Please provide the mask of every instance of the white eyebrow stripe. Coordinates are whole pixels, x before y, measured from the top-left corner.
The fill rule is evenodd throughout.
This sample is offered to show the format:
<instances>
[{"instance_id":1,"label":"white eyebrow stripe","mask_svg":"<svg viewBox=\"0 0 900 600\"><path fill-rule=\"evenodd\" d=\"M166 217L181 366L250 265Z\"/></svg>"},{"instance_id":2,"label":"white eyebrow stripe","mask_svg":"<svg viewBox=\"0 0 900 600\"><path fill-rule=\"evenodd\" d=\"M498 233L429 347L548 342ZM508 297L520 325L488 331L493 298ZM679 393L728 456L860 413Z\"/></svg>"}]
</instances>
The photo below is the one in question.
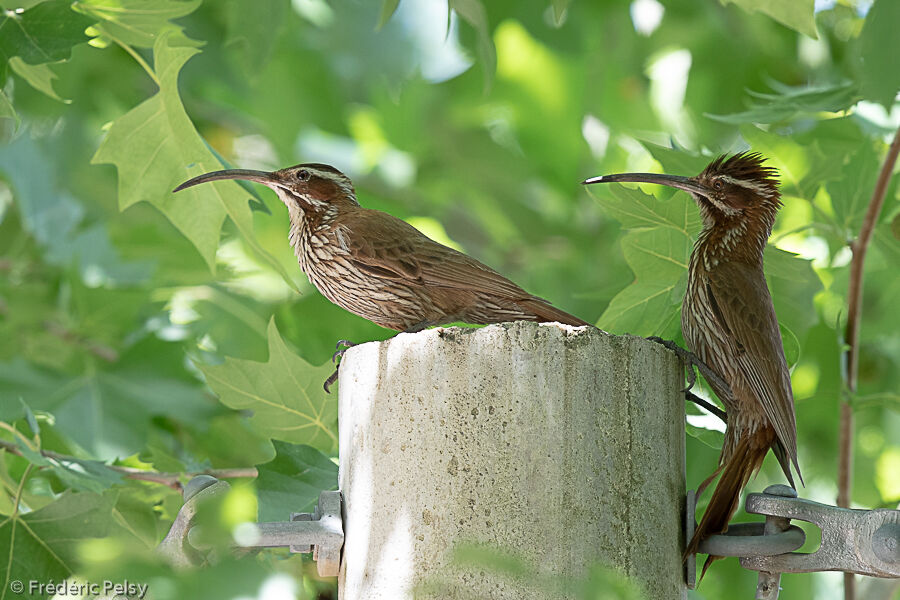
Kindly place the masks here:
<instances>
[{"instance_id":1,"label":"white eyebrow stripe","mask_svg":"<svg viewBox=\"0 0 900 600\"><path fill-rule=\"evenodd\" d=\"M719 177L722 181L743 187L752 190L758 194L767 198L772 197L773 193L769 188L762 184L754 181L735 178L729 175L720 175Z\"/></svg>"}]
</instances>

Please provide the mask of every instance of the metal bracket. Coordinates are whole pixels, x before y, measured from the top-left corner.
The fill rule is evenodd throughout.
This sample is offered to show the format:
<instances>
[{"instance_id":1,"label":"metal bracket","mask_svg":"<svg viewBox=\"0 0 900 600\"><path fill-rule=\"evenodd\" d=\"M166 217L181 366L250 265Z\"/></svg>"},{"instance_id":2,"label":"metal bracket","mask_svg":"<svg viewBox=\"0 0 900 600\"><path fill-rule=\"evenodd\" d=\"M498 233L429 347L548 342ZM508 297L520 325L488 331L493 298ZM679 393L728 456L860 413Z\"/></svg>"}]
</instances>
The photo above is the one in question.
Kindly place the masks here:
<instances>
[{"instance_id":1,"label":"metal bracket","mask_svg":"<svg viewBox=\"0 0 900 600\"><path fill-rule=\"evenodd\" d=\"M795 489L782 485L772 485L762 493L749 494L745 504L747 513L766 515L766 523L745 523L730 525L727 534L712 536L699 545L699 552L720 556L738 556L744 568L759 571L758 600L777 600L781 573L825 571L841 571L877 577L900 578L900 510L860 510L841 508L798 498ZM794 553L805 541L805 533L795 525L790 525L790 519L797 519L815 524L822 530L821 546L813 553ZM693 532L695 503L694 493L689 491L687 500L686 529L689 539ZM686 583L692 590L696 574L692 557L688 558Z\"/></svg>"},{"instance_id":2,"label":"metal bracket","mask_svg":"<svg viewBox=\"0 0 900 600\"><path fill-rule=\"evenodd\" d=\"M288 547L292 553L312 553L320 576L338 576L344 536L342 514L342 497L340 491L321 491L314 513L291 513L290 521L255 523L257 534L251 542L240 547ZM205 475L193 478L185 487L184 494L185 502L178 514L169 533L156 550L166 556L176 565L196 565L203 560L202 554L191 543L191 532L200 502L207 498L227 492L230 487L228 483Z\"/></svg>"},{"instance_id":3,"label":"metal bracket","mask_svg":"<svg viewBox=\"0 0 900 600\"><path fill-rule=\"evenodd\" d=\"M848 509L823 504L800 498L789 499L763 494L750 494L747 499L747 511L755 513L805 521L815 524L822 530L821 546L813 553L792 553L775 556L741 558L741 565L752 570L796 573L819 571L839 571L884 578L900 578L900 510L881 509L873 510Z\"/></svg>"},{"instance_id":4,"label":"metal bracket","mask_svg":"<svg viewBox=\"0 0 900 600\"><path fill-rule=\"evenodd\" d=\"M266 522L256 524L259 535L252 547L288 547L292 553L313 553L313 558L317 563L317 569L320 576L337 576L339 572L341 554L344 538L342 515L342 497L340 491L321 491L314 513L290 513L291 520L286 522Z\"/></svg>"}]
</instances>

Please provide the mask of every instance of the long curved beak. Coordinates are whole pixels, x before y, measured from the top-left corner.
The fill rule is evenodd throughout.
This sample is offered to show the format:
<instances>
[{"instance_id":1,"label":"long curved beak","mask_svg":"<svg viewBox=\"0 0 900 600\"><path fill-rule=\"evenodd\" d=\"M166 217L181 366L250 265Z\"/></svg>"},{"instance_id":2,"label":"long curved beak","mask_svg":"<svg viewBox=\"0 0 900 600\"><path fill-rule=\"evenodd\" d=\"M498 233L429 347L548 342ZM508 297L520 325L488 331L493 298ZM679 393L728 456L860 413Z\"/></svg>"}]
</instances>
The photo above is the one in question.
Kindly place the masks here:
<instances>
[{"instance_id":1,"label":"long curved beak","mask_svg":"<svg viewBox=\"0 0 900 600\"><path fill-rule=\"evenodd\" d=\"M219 180L236 179L251 181L265 185L272 188L281 184L280 180L276 174L262 171L243 169L228 169L208 173L197 176L181 184L172 191L175 192L200 184Z\"/></svg>"},{"instance_id":2,"label":"long curved beak","mask_svg":"<svg viewBox=\"0 0 900 600\"><path fill-rule=\"evenodd\" d=\"M642 173L623 173L619 174L602 175L583 180L582 184L630 182L643 183L650 183L668 186L705 197L709 196L710 192L706 187L699 183L694 178L688 177L662 174Z\"/></svg>"}]
</instances>

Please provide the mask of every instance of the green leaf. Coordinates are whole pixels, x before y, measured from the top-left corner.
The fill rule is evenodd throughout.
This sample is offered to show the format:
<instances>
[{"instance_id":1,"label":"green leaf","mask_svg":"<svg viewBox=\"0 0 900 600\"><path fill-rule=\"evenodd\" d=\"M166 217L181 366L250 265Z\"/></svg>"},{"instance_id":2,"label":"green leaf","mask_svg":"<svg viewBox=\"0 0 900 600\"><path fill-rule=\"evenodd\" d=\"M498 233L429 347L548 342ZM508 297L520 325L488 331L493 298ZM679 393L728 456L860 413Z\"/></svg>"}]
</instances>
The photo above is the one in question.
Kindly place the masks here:
<instances>
[{"instance_id":1,"label":"green leaf","mask_svg":"<svg viewBox=\"0 0 900 600\"><path fill-rule=\"evenodd\" d=\"M552 0L551 3L553 11L554 21L557 26L561 26L563 22L563 16L571 0Z\"/></svg>"},{"instance_id":2,"label":"green leaf","mask_svg":"<svg viewBox=\"0 0 900 600\"><path fill-rule=\"evenodd\" d=\"M376 29L379 30L384 27L396 11L399 4L400 0L383 0L381 11Z\"/></svg>"},{"instance_id":3,"label":"green leaf","mask_svg":"<svg viewBox=\"0 0 900 600\"><path fill-rule=\"evenodd\" d=\"M897 94L900 89L900 71L896 67L895 57L900 55L900 38L897 34L897 25L900 21L900 3L895 0L875 0L866 17L864 26L859 38L860 54L859 79L861 91L864 97L880 104L889 110L894 103Z\"/></svg>"},{"instance_id":4,"label":"green leaf","mask_svg":"<svg viewBox=\"0 0 900 600\"><path fill-rule=\"evenodd\" d=\"M841 170L842 177L828 182L826 186L837 221L847 239L851 239L857 235L868 207L880 167L879 158L871 143L861 143L851 154L847 163Z\"/></svg>"},{"instance_id":5,"label":"green leaf","mask_svg":"<svg viewBox=\"0 0 900 600\"><path fill-rule=\"evenodd\" d=\"M478 40L477 47L478 54L482 63L485 90L490 89L497 67L497 59L496 50L493 41L486 11L481 0L449 0L450 8L455 12L476 31Z\"/></svg>"},{"instance_id":6,"label":"green leaf","mask_svg":"<svg viewBox=\"0 0 900 600\"><path fill-rule=\"evenodd\" d=\"M792 194L804 197L804 180L810 167L806 148L793 138L771 133L752 125L745 125L740 128L741 134L753 150L759 152L767 158L767 164L778 169L781 182L781 190L783 195Z\"/></svg>"},{"instance_id":7,"label":"green leaf","mask_svg":"<svg viewBox=\"0 0 900 600\"><path fill-rule=\"evenodd\" d=\"M96 28L100 34L128 45L148 48L153 47L157 36L170 26L170 21L194 12L201 5L201 0L79 0L73 4L75 9L100 21Z\"/></svg>"},{"instance_id":8,"label":"green leaf","mask_svg":"<svg viewBox=\"0 0 900 600\"><path fill-rule=\"evenodd\" d=\"M290 4L285 0L234 0L228 3L227 31L225 45L230 57L241 69L245 77L254 79L258 77L268 61L274 48L280 27L285 24L285 19Z\"/></svg>"},{"instance_id":9,"label":"green leaf","mask_svg":"<svg viewBox=\"0 0 900 600\"><path fill-rule=\"evenodd\" d=\"M19 56L25 63L34 64L54 62L70 58L72 46L89 41L84 29L94 24L95 20L72 11L70 0L48 0L23 11L2 10L0 16L0 70L4 69L7 62L13 57Z\"/></svg>"},{"instance_id":10,"label":"green leaf","mask_svg":"<svg viewBox=\"0 0 900 600\"><path fill-rule=\"evenodd\" d=\"M123 483L124 479L121 473L110 468L105 464L99 461L80 459L72 457L51 457L32 451L20 441L17 445L21 452L23 457L36 466L45 468L55 473L66 487L74 490L100 493L114 485Z\"/></svg>"},{"instance_id":11,"label":"green leaf","mask_svg":"<svg viewBox=\"0 0 900 600\"><path fill-rule=\"evenodd\" d=\"M822 288L821 280L812 268L811 261L801 258L793 253L768 245L764 252L764 269L778 319L783 329L787 328L795 339L804 339L808 329L817 322L818 318L813 300L815 296ZM783 336L786 352L791 351L787 344L794 343L799 349L799 342L790 342ZM788 359L789 365L796 361L796 356L793 361Z\"/></svg>"},{"instance_id":12,"label":"green leaf","mask_svg":"<svg viewBox=\"0 0 900 600\"><path fill-rule=\"evenodd\" d=\"M800 355L800 344L799 340L792 330L783 324L779 323L780 334L782 339L783 347L787 364L790 369L798 362Z\"/></svg>"},{"instance_id":13,"label":"green leaf","mask_svg":"<svg viewBox=\"0 0 900 600\"><path fill-rule=\"evenodd\" d=\"M12 185L20 209L25 230L32 234L45 250L44 258L48 263L66 267L77 265L83 277L91 279L95 284L104 283L129 284L143 281L150 275L151 265L147 262L126 262L121 259L102 223L87 226L83 223L86 211L80 202L58 187L54 164L50 155L29 136L23 135L11 144L0 147L0 169ZM51 143L59 141L54 138Z\"/></svg>"},{"instance_id":14,"label":"green leaf","mask_svg":"<svg viewBox=\"0 0 900 600\"><path fill-rule=\"evenodd\" d=\"M24 581L27 589L28 580L44 582L65 580L77 568L78 548L85 539L106 537L112 523L112 511L116 501L116 494L66 493L48 505L29 513L17 513L0 521L0 582L3 598L13 580Z\"/></svg>"},{"instance_id":15,"label":"green leaf","mask_svg":"<svg viewBox=\"0 0 900 600\"><path fill-rule=\"evenodd\" d=\"M25 63L20 57L14 57L9 61L10 66L15 73L26 81L34 88L52 98L67 104L71 103L71 100L61 98L53 88L53 81L58 77L47 63L32 65Z\"/></svg>"},{"instance_id":16,"label":"green leaf","mask_svg":"<svg viewBox=\"0 0 900 600\"><path fill-rule=\"evenodd\" d=\"M16 124L18 124L19 120L16 112L9 98L4 91L0 88L0 118L6 118L15 120Z\"/></svg>"},{"instance_id":17,"label":"green leaf","mask_svg":"<svg viewBox=\"0 0 900 600\"><path fill-rule=\"evenodd\" d=\"M708 156L697 156L685 152L648 143L642 144L653 157L657 161L661 164L664 173L676 175L692 176L700 173L712 159Z\"/></svg>"},{"instance_id":18,"label":"green leaf","mask_svg":"<svg viewBox=\"0 0 900 600\"><path fill-rule=\"evenodd\" d=\"M334 369L330 362L314 367L290 351L282 339L272 318L268 327L269 358L265 363L229 358L220 366L198 365L206 377L209 385L219 396L223 403L233 409L254 411L249 421L259 432L272 438L294 443L306 444L327 452L335 449L337 444L336 428L337 408L336 397L325 393L321 386Z\"/></svg>"},{"instance_id":19,"label":"green leaf","mask_svg":"<svg viewBox=\"0 0 900 600\"><path fill-rule=\"evenodd\" d=\"M679 287L687 269L694 234L700 229L698 210L686 194L675 194L667 200L660 200L639 190L616 185L597 189L589 188L605 209L626 228L631 230L622 239L623 253L635 276L635 281L614 297L598 321L598 325L613 332L640 335L660 335L677 333L678 309L681 300Z\"/></svg>"},{"instance_id":20,"label":"green leaf","mask_svg":"<svg viewBox=\"0 0 900 600\"><path fill-rule=\"evenodd\" d=\"M777 93L773 94L749 92L753 100L748 111L724 115L706 114L705 116L722 122L738 124L747 123L773 123L787 121L810 113L827 112L836 112L847 110L860 99L856 86L850 82L826 86L787 86L774 81L769 83Z\"/></svg>"},{"instance_id":21,"label":"green leaf","mask_svg":"<svg viewBox=\"0 0 900 600\"><path fill-rule=\"evenodd\" d=\"M258 474L256 485L259 501L259 521L285 521L291 512L308 512L316 505L320 491L337 489L338 468L336 464L325 455L310 446L288 444L283 442L273 441L277 454L272 461L257 466Z\"/></svg>"},{"instance_id":22,"label":"green leaf","mask_svg":"<svg viewBox=\"0 0 900 600\"><path fill-rule=\"evenodd\" d=\"M732 3L737 5L749 13L759 11L788 27L817 40L817 33L814 15L814 0L719 0L724 5Z\"/></svg>"},{"instance_id":23,"label":"green leaf","mask_svg":"<svg viewBox=\"0 0 900 600\"><path fill-rule=\"evenodd\" d=\"M34 413L21 397L19 399L22 409L25 413L25 419L33 436L37 436L40 435L40 428Z\"/></svg>"},{"instance_id":24,"label":"green leaf","mask_svg":"<svg viewBox=\"0 0 900 600\"><path fill-rule=\"evenodd\" d=\"M221 409L204 397L200 384L184 372L182 346L148 337L133 346L112 365L99 367L95 363L83 374L72 376L38 368L20 358L0 363L0 398L21 396L35 410L47 411L55 415L56 429L65 436L102 459L131 455L140 450L156 417L164 416L185 423L204 424Z\"/></svg>"},{"instance_id":25,"label":"green leaf","mask_svg":"<svg viewBox=\"0 0 900 600\"><path fill-rule=\"evenodd\" d=\"M700 427L686 423L686 433L706 445L719 451L724 446L724 436L722 432L717 430Z\"/></svg>"},{"instance_id":26,"label":"green leaf","mask_svg":"<svg viewBox=\"0 0 900 600\"><path fill-rule=\"evenodd\" d=\"M181 232L194 244L212 271L215 267L215 256L221 231L226 215L232 220L249 248L279 274L293 289L297 288L281 263L261 246L254 235L252 217L246 194L236 182L228 181L190 188L176 195L171 190L190 177L222 167L195 129L182 104L177 87L178 74L185 63L198 52L192 42L173 29L158 37L154 46L154 65L161 89L158 93L115 121L93 158L92 163L108 163L117 166L119 178L119 205L122 210L140 201L147 201L160 209Z\"/></svg>"}]
</instances>

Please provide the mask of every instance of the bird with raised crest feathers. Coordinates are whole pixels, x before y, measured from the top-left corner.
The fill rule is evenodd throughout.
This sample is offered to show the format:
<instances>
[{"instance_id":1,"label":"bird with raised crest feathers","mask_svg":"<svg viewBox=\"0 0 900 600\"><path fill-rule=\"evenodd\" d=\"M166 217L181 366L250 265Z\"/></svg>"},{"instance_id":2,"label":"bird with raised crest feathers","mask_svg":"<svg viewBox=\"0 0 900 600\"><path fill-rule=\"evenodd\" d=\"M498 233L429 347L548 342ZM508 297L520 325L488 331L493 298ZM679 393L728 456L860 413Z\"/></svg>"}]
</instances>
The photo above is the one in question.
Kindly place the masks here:
<instances>
[{"instance_id":1,"label":"bird with raised crest feathers","mask_svg":"<svg viewBox=\"0 0 900 600\"><path fill-rule=\"evenodd\" d=\"M432 240L404 221L383 212L359 206L351 179L329 164L302 164L271 172L237 169L212 172L195 177L177 186L175 192L203 183L229 179L241 179L259 183L272 188L288 209L290 221L289 239L302 269L316 288L334 304L386 328L409 332L453 322L484 324L518 320L561 323L580 326L587 322L554 307L547 301L529 293L481 262Z\"/></svg>"},{"instance_id":2,"label":"bird with raised crest feathers","mask_svg":"<svg viewBox=\"0 0 900 600\"><path fill-rule=\"evenodd\" d=\"M706 510L685 552L685 557L696 552L700 543L709 536L725 532L738 506L742 490L761 465L770 447L792 487L791 465L800 477L797 455L796 428L791 382L774 307L764 275L763 253L781 203L776 169L762 165L765 159L757 153L742 153L714 159L698 176L689 177L644 173L612 174L587 179L584 183L644 182L669 186L688 192L698 205L704 226L689 257L688 282L682 308L682 330L688 348L729 386L725 389L711 381L711 387L726 407L727 427L717 470L698 487L698 497L716 476L720 477ZM703 573L716 557L709 556Z\"/></svg>"}]
</instances>

